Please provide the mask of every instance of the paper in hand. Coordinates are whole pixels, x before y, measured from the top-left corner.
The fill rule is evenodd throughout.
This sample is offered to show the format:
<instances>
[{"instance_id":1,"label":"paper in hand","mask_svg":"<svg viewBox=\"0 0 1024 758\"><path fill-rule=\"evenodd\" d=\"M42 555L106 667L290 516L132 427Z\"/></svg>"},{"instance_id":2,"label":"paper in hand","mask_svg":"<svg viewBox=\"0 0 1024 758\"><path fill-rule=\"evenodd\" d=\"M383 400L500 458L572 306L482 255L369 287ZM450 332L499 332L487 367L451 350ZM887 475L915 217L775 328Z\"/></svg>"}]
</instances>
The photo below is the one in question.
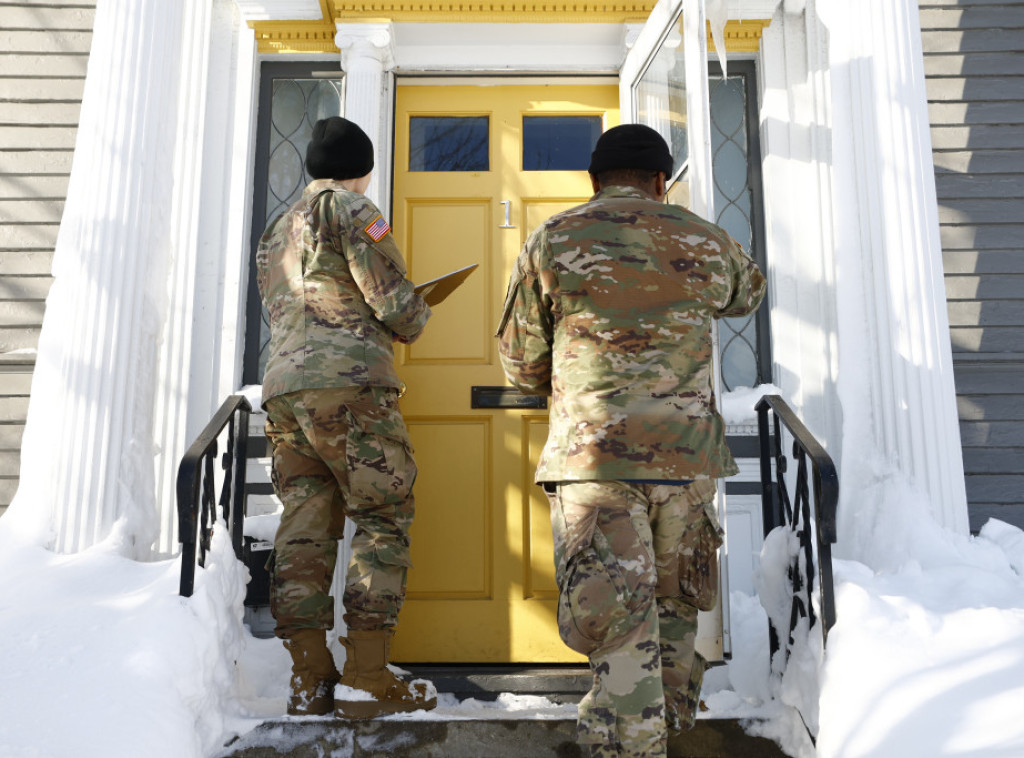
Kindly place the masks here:
<instances>
[{"instance_id":1,"label":"paper in hand","mask_svg":"<svg viewBox=\"0 0 1024 758\"><path fill-rule=\"evenodd\" d=\"M477 268L479 264L472 264L414 287L415 292L421 296L431 307L440 303L445 299Z\"/></svg>"}]
</instances>

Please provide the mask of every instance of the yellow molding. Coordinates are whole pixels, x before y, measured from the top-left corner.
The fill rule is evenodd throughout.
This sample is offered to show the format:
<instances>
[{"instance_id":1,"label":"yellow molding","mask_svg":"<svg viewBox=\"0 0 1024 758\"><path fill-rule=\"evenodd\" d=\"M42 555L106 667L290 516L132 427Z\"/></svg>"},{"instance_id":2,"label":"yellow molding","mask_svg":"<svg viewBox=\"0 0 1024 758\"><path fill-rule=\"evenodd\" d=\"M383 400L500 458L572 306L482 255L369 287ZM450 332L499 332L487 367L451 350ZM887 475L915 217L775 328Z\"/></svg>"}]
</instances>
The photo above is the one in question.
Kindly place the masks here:
<instances>
[{"instance_id":1,"label":"yellow molding","mask_svg":"<svg viewBox=\"0 0 1024 758\"><path fill-rule=\"evenodd\" d=\"M579 22L614 23L637 20L642 22L650 13L656 4L654 0L370 0L328 0L335 19L361 18L367 15L386 16L397 22L418 22L422 23L495 22L518 23Z\"/></svg>"},{"instance_id":2,"label":"yellow molding","mask_svg":"<svg viewBox=\"0 0 1024 758\"><path fill-rule=\"evenodd\" d=\"M326 24L322 22L256 22L252 24L255 34L258 52L263 53L331 53L336 54L340 52L334 42L337 28L332 24Z\"/></svg>"},{"instance_id":3,"label":"yellow molding","mask_svg":"<svg viewBox=\"0 0 1024 758\"><path fill-rule=\"evenodd\" d=\"M756 53L759 49L760 40L764 29L770 24L771 19L756 19L758 20L728 21L725 30L725 44L727 53ZM709 29L708 36L708 47L710 51L715 49L713 40Z\"/></svg>"},{"instance_id":4,"label":"yellow molding","mask_svg":"<svg viewBox=\"0 0 1024 758\"><path fill-rule=\"evenodd\" d=\"M340 53L334 42L337 21L353 23L375 21L449 23L579 23L622 23L630 21L643 21L655 4L655 0L628 2L621 0L559 0L491 0L487 2L468 0L447 0L431 2L420 0L378 0L366 2L351 0L320 0L324 18L317 21L282 21L252 22L259 53ZM727 51L731 53L757 52L764 27L769 26L770 20L729 21L725 30ZM709 32L708 39L709 49L715 49Z\"/></svg>"}]
</instances>

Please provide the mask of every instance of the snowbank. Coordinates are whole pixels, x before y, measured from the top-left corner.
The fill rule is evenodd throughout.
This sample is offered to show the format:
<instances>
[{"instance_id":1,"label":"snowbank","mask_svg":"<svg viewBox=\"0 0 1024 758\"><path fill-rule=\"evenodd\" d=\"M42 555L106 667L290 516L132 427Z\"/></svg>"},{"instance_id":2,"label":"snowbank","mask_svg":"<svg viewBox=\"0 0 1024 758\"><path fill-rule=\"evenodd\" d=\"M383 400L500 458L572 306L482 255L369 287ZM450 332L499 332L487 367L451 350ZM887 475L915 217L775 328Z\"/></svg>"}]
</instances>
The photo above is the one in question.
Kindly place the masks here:
<instances>
[{"instance_id":1,"label":"snowbank","mask_svg":"<svg viewBox=\"0 0 1024 758\"><path fill-rule=\"evenodd\" d=\"M0 754L6 757L87 758L94 756L135 756L185 758L205 756L221 745L230 718L237 711L238 679L235 664L241 650L244 631L240 619L247 577L245 570L233 557L225 530L218 525L207 570L198 574L193 598L178 597L179 560L143 564L123 557L116 537L75 555L58 555L15 539L0 519L0 672Z\"/></svg>"},{"instance_id":2,"label":"snowbank","mask_svg":"<svg viewBox=\"0 0 1024 758\"><path fill-rule=\"evenodd\" d=\"M1024 581L1015 566L1024 534L1006 524L990 520L977 539L944 532L931 542L911 543L904 547L902 564L875 571L858 562L836 562L838 622L830 637L821 679L821 733L817 754L822 757L967 756L1024 755L1024 615ZM920 531L932 532L928 524L915 521L921 514L907 511Z\"/></svg>"},{"instance_id":3,"label":"snowbank","mask_svg":"<svg viewBox=\"0 0 1024 758\"><path fill-rule=\"evenodd\" d=\"M897 489L890 483L862 491L859 512L845 522L844 537L857 547L834 562L838 619L823 650L819 628L798 627L785 675L772 677L769 666L767 617L786 623L790 608L778 580L794 547L792 538L778 531L769 536L762 554L758 598L734 592L730 598L733 656L728 665L708 671L703 696L709 708L700 718L740 718L749 732L774 739L794 758L951 758L1024 755L1024 531L991 520L977 537L953 534L934 523L916 491ZM76 555L56 555L24 539L6 516L0 520L0 750L3 758L202 758L215 754L228 740L284 713L290 661L280 641L256 639L241 624L246 571L234 558L225 530L218 524L206 570L198 571L193 598L178 597L179 560L143 563L124 558L123 533ZM487 718L574 718L574 708L535 698L505 695L494 702L462 701L443 694L435 711L391 718L464 719ZM818 737L814 748L804 724Z\"/></svg>"},{"instance_id":4,"label":"snowbank","mask_svg":"<svg viewBox=\"0 0 1024 758\"><path fill-rule=\"evenodd\" d=\"M783 708L775 719L752 725L751 731L777 739L789 755L810 758L883 758L1024 755L1024 620L1024 581L1020 571L1024 557L1024 532L992 519L977 537L956 535L937 526L925 510L906 493L908 500L874 500L888 512L874 515L867 496L858 538L866 561L834 560L837 620L823 652L820 627L799 626L785 675L772 681L771 691ZM789 601L778 593L777 577L795 547L787 534L778 529L766 539L758 585L760 600L769 615L788 630ZM801 724L818 736L816 752Z\"/></svg>"}]
</instances>

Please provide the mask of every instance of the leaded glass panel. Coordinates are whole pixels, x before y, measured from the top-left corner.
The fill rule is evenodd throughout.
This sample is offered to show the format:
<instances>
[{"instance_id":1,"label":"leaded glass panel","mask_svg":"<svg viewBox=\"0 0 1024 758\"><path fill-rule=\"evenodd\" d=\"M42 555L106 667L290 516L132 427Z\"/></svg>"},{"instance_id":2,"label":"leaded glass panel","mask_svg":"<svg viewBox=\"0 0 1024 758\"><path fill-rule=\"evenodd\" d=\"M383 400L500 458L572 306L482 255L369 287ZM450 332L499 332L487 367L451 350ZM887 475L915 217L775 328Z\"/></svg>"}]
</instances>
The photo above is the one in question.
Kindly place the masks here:
<instances>
[{"instance_id":1,"label":"leaded glass panel","mask_svg":"<svg viewBox=\"0 0 1024 758\"><path fill-rule=\"evenodd\" d=\"M715 220L756 259L752 206L752 190L749 179L747 105L745 76L710 77L709 89ZM758 331L756 313L743 317L721 319L719 323L719 342L723 389L730 390L740 386L754 386L765 379L759 375Z\"/></svg>"},{"instance_id":2,"label":"leaded glass panel","mask_svg":"<svg viewBox=\"0 0 1024 758\"><path fill-rule=\"evenodd\" d=\"M756 131L752 137L750 124L751 70L748 64L730 64L730 70L741 71L726 78L712 76L709 80L709 90L714 192L715 221L740 243L765 271L766 266L759 228L759 185L751 178L759 176L756 165L760 156L751 156L751 146L756 142ZM639 81L636 90L638 121L658 130L670 145L675 161L676 177L668 187L668 201L688 207L690 201L687 174L688 157L685 74L680 28L671 33ZM722 384L727 390L771 381L766 308L762 309L748 317L721 319L719 332Z\"/></svg>"},{"instance_id":3,"label":"leaded glass panel","mask_svg":"<svg viewBox=\"0 0 1024 758\"><path fill-rule=\"evenodd\" d=\"M261 107L270 117L260 124L255 169L256 183L254 209L254 254L256 240L266 225L298 199L311 178L305 172L304 160L313 125L320 119L343 114L343 80L336 78L314 78L308 73L304 76L266 76L261 95ZM270 335L267 315L259 300L254 281L250 281L245 376L246 383L260 383L264 372ZM258 335L252 322L258 317Z\"/></svg>"}]
</instances>

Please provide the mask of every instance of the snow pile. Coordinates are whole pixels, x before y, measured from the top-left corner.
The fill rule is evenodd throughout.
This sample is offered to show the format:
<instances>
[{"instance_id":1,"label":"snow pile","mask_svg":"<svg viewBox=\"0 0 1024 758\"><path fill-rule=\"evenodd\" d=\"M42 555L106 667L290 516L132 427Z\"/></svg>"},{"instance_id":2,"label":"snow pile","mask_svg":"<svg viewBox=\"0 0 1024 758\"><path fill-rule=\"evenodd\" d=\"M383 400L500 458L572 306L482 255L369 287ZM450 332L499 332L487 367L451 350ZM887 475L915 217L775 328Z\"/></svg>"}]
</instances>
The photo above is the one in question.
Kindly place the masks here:
<instances>
[{"instance_id":1,"label":"snow pile","mask_svg":"<svg viewBox=\"0 0 1024 758\"><path fill-rule=\"evenodd\" d=\"M768 659L768 617L786 634L791 608L784 576L797 547L795 536L780 528L766 538L756 582L758 597L733 592L730 599L733 656L727 665L708 671L702 696L709 709L700 718L740 718L749 732L774 739L793 758L867 758L1024 756L1024 532L1006 523L990 520L978 537L954 534L935 523L923 493L877 463L863 465L860 488L846 483L834 563L837 622L823 648L820 626L797 625L789 658ZM178 597L180 560L143 563L131 560L131 537L122 525L104 543L74 555L56 555L29 541L9 512L0 522L0 752L4 758L202 758L216 754L229 740L285 713L290 659L279 639L254 639L241 623L247 570L235 560L223 526L217 525L206 569L197 572L194 597ZM436 710L388 717L397 720L574 719L575 706L555 704L541 697L504 694L494 701L464 700L441 693ZM778 390L770 386L727 393L723 405L730 423L750 423L756 398ZM246 533L272 538L276 514L247 519Z\"/></svg>"},{"instance_id":2,"label":"snow pile","mask_svg":"<svg viewBox=\"0 0 1024 758\"><path fill-rule=\"evenodd\" d=\"M1006 523L990 520L977 539L942 530L906 491L904 501L866 500L860 515L859 550L867 561L834 560L837 618L823 655L820 628L800 623L785 674L772 680L772 692L783 710L750 726L751 732L776 739L789 755L805 758L887 758L957 756L1024 755L1024 624L1024 580L1019 569L1024 561L1024 533ZM777 579L796 547L791 536L779 528L766 540L758 583L759 596L769 615L787 630L790 607ZM816 751L806 734L803 724L818 737Z\"/></svg>"},{"instance_id":3,"label":"snow pile","mask_svg":"<svg viewBox=\"0 0 1024 758\"><path fill-rule=\"evenodd\" d=\"M575 704L557 704L542 696L502 693L493 701L470 698L460 701L452 693L439 693L437 697L438 705L430 711L419 711L382 717L391 720L443 721L492 719L505 720L544 720L575 719L577 714Z\"/></svg>"},{"instance_id":4,"label":"snow pile","mask_svg":"<svg viewBox=\"0 0 1024 758\"><path fill-rule=\"evenodd\" d=\"M756 404L764 395L783 395L782 391L777 386L770 384L763 384L755 387L740 386L733 390L722 393L720 411L727 425L733 426L752 425L757 423Z\"/></svg>"},{"instance_id":5,"label":"snow pile","mask_svg":"<svg viewBox=\"0 0 1024 758\"><path fill-rule=\"evenodd\" d=\"M263 514L255 516L246 516L244 520L243 529L244 535L266 542L273 542L280 524L281 513L277 512L270 514Z\"/></svg>"},{"instance_id":6,"label":"snow pile","mask_svg":"<svg viewBox=\"0 0 1024 758\"><path fill-rule=\"evenodd\" d=\"M43 757L136 756L182 758L207 755L222 744L229 714L235 712L238 688L235 666L245 633L240 620L247 576L244 568L234 560L224 528L217 527L207 569L198 574L193 598L178 597L179 560L143 564L126 558L116 536L79 554L61 555L18 541L0 518L0 683L0 754L6 758Z\"/></svg>"},{"instance_id":7,"label":"snow pile","mask_svg":"<svg viewBox=\"0 0 1024 758\"><path fill-rule=\"evenodd\" d=\"M860 511L860 561L836 561L838 622L829 639L826 661L821 677L821 736L818 754L823 757L898 756L1024 755L1024 626L1024 583L1020 571L1024 533L1008 524L990 519L976 539L941 529L909 491L901 501L879 500L886 513L875 513L869 500Z\"/></svg>"}]
</instances>

